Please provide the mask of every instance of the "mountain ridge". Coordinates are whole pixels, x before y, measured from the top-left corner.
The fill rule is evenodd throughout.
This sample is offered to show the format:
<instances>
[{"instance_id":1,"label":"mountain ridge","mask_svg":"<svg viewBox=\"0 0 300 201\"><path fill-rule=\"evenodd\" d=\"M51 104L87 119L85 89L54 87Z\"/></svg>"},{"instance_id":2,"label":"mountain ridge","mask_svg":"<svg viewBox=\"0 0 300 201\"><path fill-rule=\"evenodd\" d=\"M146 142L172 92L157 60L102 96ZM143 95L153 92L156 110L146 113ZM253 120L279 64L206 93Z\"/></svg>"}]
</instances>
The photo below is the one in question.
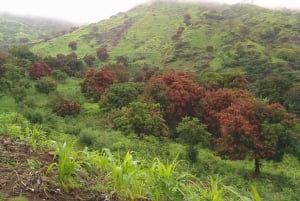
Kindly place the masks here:
<instances>
[{"instance_id":1,"label":"mountain ridge","mask_svg":"<svg viewBox=\"0 0 300 201\"><path fill-rule=\"evenodd\" d=\"M51 38L60 36L70 31L75 24L65 21L55 19L22 15L15 15L8 12L0 12L0 49L7 49L14 45L27 45L47 40Z\"/></svg>"}]
</instances>

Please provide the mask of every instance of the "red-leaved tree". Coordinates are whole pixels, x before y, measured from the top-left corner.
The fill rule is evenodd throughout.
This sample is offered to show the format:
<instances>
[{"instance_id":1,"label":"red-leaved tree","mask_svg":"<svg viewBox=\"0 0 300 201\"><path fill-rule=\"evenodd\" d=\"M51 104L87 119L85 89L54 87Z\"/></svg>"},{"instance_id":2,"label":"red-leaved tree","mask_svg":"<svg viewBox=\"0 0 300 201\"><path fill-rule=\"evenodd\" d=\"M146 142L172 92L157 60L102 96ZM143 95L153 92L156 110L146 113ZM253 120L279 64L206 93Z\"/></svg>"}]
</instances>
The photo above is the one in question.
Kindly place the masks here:
<instances>
[{"instance_id":1,"label":"red-leaved tree","mask_svg":"<svg viewBox=\"0 0 300 201\"><path fill-rule=\"evenodd\" d=\"M75 41L71 41L70 43L69 41L68 47L72 49L72 50L76 50L77 48L77 42Z\"/></svg>"},{"instance_id":2,"label":"red-leaved tree","mask_svg":"<svg viewBox=\"0 0 300 201\"><path fill-rule=\"evenodd\" d=\"M51 73L51 68L43 61L39 61L34 63L27 69L30 77L34 79L39 79L41 77L45 76L49 76Z\"/></svg>"},{"instance_id":3,"label":"red-leaved tree","mask_svg":"<svg viewBox=\"0 0 300 201\"><path fill-rule=\"evenodd\" d=\"M224 158L232 160L243 160L247 158L255 160L255 175L260 174L260 165L259 160L264 159L277 161L281 161L285 151L291 141L293 134L294 121L292 116L285 112L283 108L280 104L274 104L270 105L260 100L250 97L246 97L245 94L230 100L231 104L227 104L230 102L224 102L223 109L215 110L214 117L219 127L219 135L215 137L216 147L216 154Z\"/></svg>"},{"instance_id":4,"label":"red-leaved tree","mask_svg":"<svg viewBox=\"0 0 300 201\"><path fill-rule=\"evenodd\" d=\"M96 52L97 55L100 60L103 61L107 60L108 56L109 58L108 52L106 48L107 47L101 47L97 49Z\"/></svg>"},{"instance_id":5,"label":"red-leaved tree","mask_svg":"<svg viewBox=\"0 0 300 201\"><path fill-rule=\"evenodd\" d=\"M162 74L152 78L149 82L146 88L147 95L151 98L160 103L162 101L161 105L167 107L164 108L166 115L167 120L175 121L179 121L182 117L187 116L195 116L195 109L201 99L204 98L205 91L203 87L197 85L193 80L193 75L180 72L166 72ZM167 97L162 97L165 95Z\"/></svg>"},{"instance_id":6,"label":"red-leaved tree","mask_svg":"<svg viewBox=\"0 0 300 201\"><path fill-rule=\"evenodd\" d=\"M213 137L218 137L220 133L220 124L219 120L217 116L219 112L221 112L226 109L232 104L238 100L252 97L252 95L244 90L237 90L229 89L223 88L225 89L219 89L215 91L209 91L205 93L204 103L199 106L197 110L198 110L198 114L200 119L204 119L206 124L208 125L209 131L215 136Z\"/></svg>"},{"instance_id":7,"label":"red-leaved tree","mask_svg":"<svg viewBox=\"0 0 300 201\"><path fill-rule=\"evenodd\" d=\"M98 101L105 90L106 89L112 85L116 79L115 74L114 72L109 70L106 68L102 68L98 70L92 69L88 71L84 80L81 84L81 91L85 97L89 99L93 102L94 102Z\"/></svg>"},{"instance_id":8,"label":"red-leaved tree","mask_svg":"<svg viewBox=\"0 0 300 201\"><path fill-rule=\"evenodd\" d=\"M74 116L80 113L81 107L81 105L77 102L73 100L69 100L65 99L63 95L58 95L58 96L53 99L55 100L52 100L53 108L52 108L54 112L58 115L63 117L66 116Z\"/></svg>"}]
</instances>

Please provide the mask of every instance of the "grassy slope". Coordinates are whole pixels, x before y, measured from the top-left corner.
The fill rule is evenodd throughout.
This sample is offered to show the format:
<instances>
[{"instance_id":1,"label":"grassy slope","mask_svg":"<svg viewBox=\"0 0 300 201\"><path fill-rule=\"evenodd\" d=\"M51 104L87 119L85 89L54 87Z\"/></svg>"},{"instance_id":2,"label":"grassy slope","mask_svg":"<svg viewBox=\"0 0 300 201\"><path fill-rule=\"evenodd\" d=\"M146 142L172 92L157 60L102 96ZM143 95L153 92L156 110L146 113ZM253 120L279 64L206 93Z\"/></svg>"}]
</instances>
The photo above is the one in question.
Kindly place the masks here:
<instances>
[{"instance_id":1,"label":"grassy slope","mask_svg":"<svg viewBox=\"0 0 300 201\"><path fill-rule=\"evenodd\" d=\"M153 64L162 65L162 61L168 59L176 54L180 54L195 51L195 55L190 58L182 58L178 57L172 62L165 64L167 66L194 70L208 61L214 70L222 69L222 59L227 52L235 53L236 42L230 43L230 36L227 32L239 32L243 24L252 27L246 39L238 41L244 46L251 45L255 46L255 51L259 52L266 56L270 56L271 61L283 61L275 57L275 53L280 46L291 48L298 51L299 47L293 45L289 42L283 43L280 41L285 35L299 37L298 31L292 31L297 25L297 16L283 15L278 12L263 9L255 10L251 6L246 8L252 11L239 18L240 7L234 7L228 10L227 16L234 15L230 18L219 20L205 17L207 13L218 15L222 11L214 12L187 5L179 7L168 4L162 6L146 7L139 7L127 13L127 17L123 14L119 14L108 20L86 26L60 38L36 46L32 49L38 53L55 55L59 53L67 54L71 52L67 45L69 41L74 40L78 41L78 48L76 52L81 58L87 53L94 54L97 47L101 45L96 43L96 33L100 34L124 23L129 18L135 19L134 23L116 47L106 43L109 47L110 60L119 55L127 55L132 60ZM255 184L265 200L276 200L284 201L297 200L300 195L300 188L298 168L300 164L295 157L287 155L282 163L263 162L262 171L262 177L254 180L249 173L253 171L253 161L224 161L216 157L209 151L199 148L199 163L187 166L200 177L221 175L226 184L237 186L242 191L247 191L250 184ZM75 118L62 119L57 118L54 125L60 125L59 130L65 132L77 132L78 136L90 135L95 149L107 147L116 152L124 153L128 150L134 150L139 157L145 157L149 159L156 156L172 159L178 153L184 154L184 147L176 142L165 141L150 137L141 141L132 136L126 137L116 132L103 132L99 128L97 105L85 103L81 114ZM78 80L69 79L66 83L59 86L58 91L63 92L68 92L68 96L77 97ZM187 42L188 46L178 52L175 47L176 43L171 38L179 26L184 26L185 30L181 38L181 42ZM261 40L260 34L274 28L274 26L279 26L281 31L272 43ZM182 15L187 12L192 16L192 26L185 26ZM205 49L209 45L214 46L214 52L208 54ZM290 23L294 28L285 28ZM72 92L68 89L77 89ZM209 58L214 55L214 59Z\"/></svg>"},{"instance_id":2,"label":"grassy slope","mask_svg":"<svg viewBox=\"0 0 300 201\"><path fill-rule=\"evenodd\" d=\"M284 61L276 57L279 49L284 47L296 53L300 51L299 46L295 45L295 41L300 41L299 15L294 13L275 11L269 10L251 5L236 5L231 7L227 6L219 7L208 7L198 4L155 3L151 5L139 6L125 13L120 13L108 19L81 28L71 33L37 45L31 49L36 53L44 56L49 54L54 56L60 53L67 54L71 53L68 43L73 40L77 41L79 48L75 51L81 59L86 54L91 54L95 55L96 49L101 46L107 46L110 56L108 62L113 62L117 56L125 56L129 57L130 62L139 64L146 63L163 67L170 67L174 68L200 72L204 71L229 70L244 70L243 64L231 64L231 68L224 68L228 62L237 60L233 57L240 52L236 49L240 46L249 51L260 53L260 57L265 58L271 63ZM184 31L178 40L172 40L172 36L176 33L178 27L184 27ZM280 30L272 38L263 39L261 35L275 32L274 29ZM191 17L191 26L184 23L184 14L189 14ZM115 34L116 30L124 25L129 24L127 28L119 35ZM289 71L294 70L285 65L284 71ZM207 51L208 46L214 47L212 52ZM112 41L119 41L113 45ZM243 34L243 30L246 30L246 34ZM101 35L102 40L98 41Z\"/></svg>"},{"instance_id":3,"label":"grassy slope","mask_svg":"<svg viewBox=\"0 0 300 201\"><path fill-rule=\"evenodd\" d=\"M134 156L141 160L145 160L151 162L153 158L158 157L164 161L168 160L171 161L179 154L180 159L186 160L185 145L179 143L173 140L151 136L145 136L142 140L133 134L126 136L119 132L113 131L104 131L103 126L100 121L101 116L97 102L93 104L85 102L82 95L78 94L80 88L79 86L80 80L77 78L69 78L63 82L59 83L58 92L63 93L69 98L74 98L83 102L82 111L77 117L69 117L63 118L46 111L49 96L42 94L38 94L30 90L27 98L33 99L36 106L34 111L41 111L45 119L43 126L47 131L49 138L64 141L69 141L73 139L86 143L92 148L99 150L105 147L110 149L113 153L118 154L122 157L129 150L134 152ZM221 176L224 184L234 186L243 194L247 195L251 185L255 185L262 196L264 200L285 201L297 200L300 195L300 184L299 182L300 174L298 170L300 163L294 156L286 155L282 163L276 163L264 161L262 164L262 174L260 178L253 178L252 174L254 167L253 161L230 161L222 160L210 151L198 147L198 162L194 164L190 164L186 161L182 163L178 170L183 171L188 170L200 177L206 180L208 175L215 177ZM16 111L16 105L8 106L7 111ZM73 135L63 135L60 133L67 133ZM10 99L5 102L13 102ZM298 132L300 128L298 125Z\"/></svg>"}]
</instances>

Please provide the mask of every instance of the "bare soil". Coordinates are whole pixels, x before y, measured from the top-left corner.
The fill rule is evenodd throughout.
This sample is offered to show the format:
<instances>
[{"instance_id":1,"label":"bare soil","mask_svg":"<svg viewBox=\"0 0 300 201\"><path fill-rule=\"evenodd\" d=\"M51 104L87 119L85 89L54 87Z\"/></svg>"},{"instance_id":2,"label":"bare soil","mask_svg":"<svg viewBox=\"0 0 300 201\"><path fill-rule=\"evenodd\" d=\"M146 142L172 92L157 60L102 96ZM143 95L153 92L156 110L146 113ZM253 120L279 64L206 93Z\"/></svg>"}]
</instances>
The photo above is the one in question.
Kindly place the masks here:
<instances>
[{"instance_id":1,"label":"bare soil","mask_svg":"<svg viewBox=\"0 0 300 201\"><path fill-rule=\"evenodd\" d=\"M99 179L90 178L86 183L81 185L82 187L67 191L69 192L64 191L57 183L55 172L51 174L46 174L47 168L53 161L53 156L51 153L44 150L32 151L31 147L28 143L2 136L0 136L0 194L6 194L11 198L23 195L31 201L42 201L46 200L53 201L115 201L120 200L115 194L111 195L96 191L97 190L87 190L89 185L99 182ZM41 165L39 168L35 169L28 164L28 160L34 160L39 161Z\"/></svg>"}]
</instances>

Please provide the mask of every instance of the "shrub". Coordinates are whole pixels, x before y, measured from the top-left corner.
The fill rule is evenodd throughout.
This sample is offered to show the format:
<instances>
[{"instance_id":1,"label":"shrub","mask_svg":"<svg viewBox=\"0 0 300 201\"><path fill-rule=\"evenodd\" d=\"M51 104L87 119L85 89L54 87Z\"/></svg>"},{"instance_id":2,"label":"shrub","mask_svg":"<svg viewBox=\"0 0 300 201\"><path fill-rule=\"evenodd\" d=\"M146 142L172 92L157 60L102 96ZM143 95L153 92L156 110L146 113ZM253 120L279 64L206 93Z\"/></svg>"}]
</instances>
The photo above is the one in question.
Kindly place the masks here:
<instances>
[{"instance_id":1,"label":"shrub","mask_svg":"<svg viewBox=\"0 0 300 201\"><path fill-rule=\"evenodd\" d=\"M207 128L208 127L204 124L201 124L199 120L197 118L185 117L181 121L176 128L177 133L178 133L180 138L182 138L184 142L188 144L193 146L199 144L197 143L201 143L202 146L207 147L209 144L211 134L206 130Z\"/></svg>"},{"instance_id":2,"label":"shrub","mask_svg":"<svg viewBox=\"0 0 300 201\"><path fill-rule=\"evenodd\" d=\"M53 102L53 111L60 116L64 117L67 116L74 116L80 113L81 108L80 104L75 101L71 100L67 100L62 96L64 95L60 95L55 98Z\"/></svg>"},{"instance_id":3,"label":"shrub","mask_svg":"<svg viewBox=\"0 0 300 201\"><path fill-rule=\"evenodd\" d=\"M68 47L72 49L72 50L76 50L77 48L77 42L75 41L71 41L70 43L69 41Z\"/></svg>"},{"instance_id":4,"label":"shrub","mask_svg":"<svg viewBox=\"0 0 300 201\"><path fill-rule=\"evenodd\" d=\"M141 134L162 135L168 135L168 129L164 122L164 120L160 112L160 108L159 104L150 104L139 102L132 102L128 106L118 110L113 111L112 119L112 123L115 128L122 131L126 133L135 132L139 137Z\"/></svg>"},{"instance_id":5,"label":"shrub","mask_svg":"<svg viewBox=\"0 0 300 201\"><path fill-rule=\"evenodd\" d=\"M130 103L135 100L137 100L138 95L142 93L141 85L140 85L136 83L129 82L127 83L117 83L113 84L110 88L105 91L100 100L100 107L107 110L111 110L117 108L122 108L123 106L127 106Z\"/></svg>"},{"instance_id":6,"label":"shrub","mask_svg":"<svg viewBox=\"0 0 300 201\"><path fill-rule=\"evenodd\" d=\"M51 74L51 76L55 79L59 81L63 81L67 79L68 77L68 75L64 72L63 72L60 70L53 70Z\"/></svg>"},{"instance_id":7,"label":"shrub","mask_svg":"<svg viewBox=\"0 0 300 201\"><path fill-rule=\"evenodd\" d=\"M2 66L0 66L0 78L4 77L7 71L6 67Z\"/></svg>"},{"instance_id":8,"label":"shrub","mask_svg":"<svg viewBox=\"0 0 300 201\"><path fill-rule=\"evenodd\" d=\"M84 80L81 84L81 91L85 97L90 99L93 102L98 101L101 97L105 90L111 86L114 83L115 79L115 73L111 71L110 71L106 68L102 68L98 70L92 69L88 71Z\"/></svg>"},{"instance_id":9,"label":"shrub","mask_svg":"<svg viewBox=\"0 0 300 201\"><path fill-rule=\"evenodd\" d=\"M40 62L36 62L29 67L28 70L29 76L34 79L39 79L41 77L45 76L49 76L51 72L51 69L45 62L41 61Z\"/></svg>"},{"instance_id":10,"label":"shrub","mask_svg":"<svg viewBox=\"0 0 300 201\"><path fill-rule=\"evenodd\" d=\"M36 90L41 93L49 94L51 92L55 91L57 88L57 82L53 79L50 77L44 77L39 80L38 81L35 86Z\"/></svg>"},{"instance_id":11,"label":"shrub","mask_svg":"<svg viewBox=\"0 0 300 201\"><path fill-rule=\"evenodd\" d=\"M96 52L97 55L100 60L103 61L107 60L108 56L109 58L108 52L106 48L107 47L101 47L97 49Z\"/></svg>"},{"instance_id":12,"label":"shrub","mask_svg":"<svg viewBox=\"0 0 300 201\"><path fill-rule=\"evenodd\" d=\"M92 66L94 63L96 59L96 57L92 55L86 54L88 55L85 55L83 59L84 59L84 61L88 66Z\"/></svg>"}]
</instances>

